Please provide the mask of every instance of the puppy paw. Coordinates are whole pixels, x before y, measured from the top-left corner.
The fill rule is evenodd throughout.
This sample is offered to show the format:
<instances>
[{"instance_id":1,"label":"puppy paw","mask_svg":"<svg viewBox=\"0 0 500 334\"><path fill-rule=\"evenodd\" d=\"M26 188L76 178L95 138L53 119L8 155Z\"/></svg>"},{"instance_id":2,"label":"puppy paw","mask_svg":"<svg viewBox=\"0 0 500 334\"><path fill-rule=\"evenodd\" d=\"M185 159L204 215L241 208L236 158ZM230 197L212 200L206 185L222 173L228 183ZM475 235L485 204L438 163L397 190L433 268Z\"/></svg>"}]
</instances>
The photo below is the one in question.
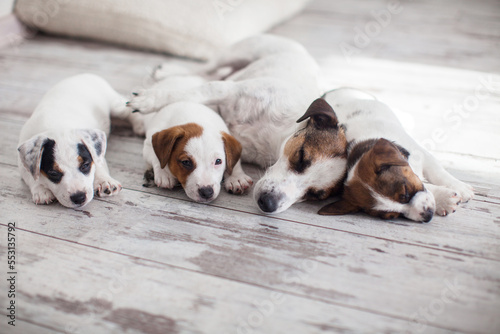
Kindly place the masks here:
<instances>
[{"instance_id":1,"label":"puppy paw","mask_svg":"<svg viewBox=\"0 0 500 334\"><path fill-rule=\"evenodd\" d=\"M178 180L173 176L169 174L162 170L156 170L154 173L154 183L158 186L156 187L171 189L173 188L178 184Z\"/></svg>"},{"instance_id":2,"label":"puppy paw","mask_svg":"<svg viewBox=\"0 0 500 334\"><path fill-rule=\"evenodd\" d=\"M455 184L449 186L449 188L455 190L457 193L461 198L461 202L464 203L468 202L470 200L474 197L474 191L473 187L463 182L460 181Z\"/></svg>"},{"instance_id":3,"label":"puppy paw","mask_svg":"<svg viewBox=\"0 0 500 334\"><path fill-rule=\"evenodd\" d=\"M243 173L241 174L234 174L233 172L233 174L226 178L224 182L224 186L227 192L231 194L243 194L253 185L253 181L250 177Z\"/></svg>"},{"instance_id":4,"label":"puppy paw","mask_svg":"<svg viewBox=\"0 0 500 334\"><path fill-rule=\"evenodd\" d=\"M34 189L32 189L32 199L35 204L49 204L55 201L56 199L52 192L46 188L44 187L38 187Z\"/></svg>"},{"instance_id":5,"label":"puppy paw","mask_svg":"<svg viewBox=\"0 0 500 334\"><path fill-rule=\"evenodd\" d=\"M139 112L147 114L159 110L162 106L157 104L157 93L155 90L151 90L141 89L136 92L132 93L132 98L125 105L134 112Z\"/></svg>"},{"instance_id":6,"label":"puppy paw","mask_svg":"<svg viewBox=\"0 0 500 334\"><path fill-rule=\"evenodd\" d=\"M436 204L436 209L435 213L441 216L445 216L456 211L462 199L460 195L454 190L444 187L439 187L434 193Z\"/></svg>"},{"instance_id":7,"label":"puppy paw","mask_svg":"<svg viewBox=\"0 0 500 334\"><path fill-rule=\"evenodd\" d=\"M152 76L156 81L160 81L170 76L179 75L184 75L189 74L189 70L181 65L169 63L165 63L158 65L153 71Z\"/></svg>"},{"instance_id":8,"label":"puppy paw","mask_svg":"<svg viewBox=\"0 0 500 334\"><path fill-rule=\"evenodd\" d=\"M119 181L112 179L114 178L108 177L110 178L100 180L96 180L94 183L94 190L95 196L101 197L112 196L117 194L121 191L122 187L122 186Z\"/></svg>"}]
</instances>

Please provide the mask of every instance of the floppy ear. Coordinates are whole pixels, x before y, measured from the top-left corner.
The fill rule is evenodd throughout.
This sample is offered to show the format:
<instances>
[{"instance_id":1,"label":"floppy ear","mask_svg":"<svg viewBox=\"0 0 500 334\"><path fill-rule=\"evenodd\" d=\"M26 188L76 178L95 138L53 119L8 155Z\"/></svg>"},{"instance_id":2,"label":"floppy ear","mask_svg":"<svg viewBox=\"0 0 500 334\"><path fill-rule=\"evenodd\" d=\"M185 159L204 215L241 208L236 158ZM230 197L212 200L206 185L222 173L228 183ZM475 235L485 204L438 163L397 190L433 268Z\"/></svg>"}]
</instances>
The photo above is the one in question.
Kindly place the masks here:
<instances>
[{"instance_id":1,"label":"floppy ear","mask_svg":"<svg viewBox=\"0 0 500 334\"><path fill-rule=\"evenodd\" d=\"M381 137L375 144L372 149L371 153L373 157L375 172L378 173L387 168L391 166L408 166L409 164L406 158L395 144Z\"/></svg>"},{"instance_id":2,"label":"floppy ear","mask_svg":"<svg viewBox=\"0 0 500 334\"><path fill-rule=\"evenodd\" d=\"M101 130L97 129L86 129L82 130L76 130L77 134L85 145L91 154L92 158L95 163L101 163L104 159L107 147L107 138L105 132Z\"/></svg>"},{"instance_id":3,"label":"floppy ear","mask_svg":"<svg viewBox=\"0 0 500 334\"><path fill-rule=\"evenodd\" d=\"M154 151L160 162L161 168L165 168L170 158L172 152L177 141L184 137L185 133L184 129L179 126L175 126L156 133L152 136L152 144Z\"/></svg>"},{"instance_id":4,"label":"floppy ear","mask_svg":"<svg viewBox=\"0 0 500 334\"><path fill-rule=\"evenodd\" d=\"M18 152L20 160L27 171L29 171L35 180L37 180L40 174L40 167L41 159L43 151L43 145L46 139L49 139L45 136L40 135L31 138L22 144L18 147Z\"/></svg>"},{"instance_id":5,"label":"floppy ear","mask_svg":"<svg viewBox=\"0 0 500 334\"><path fill-rule=\"evenodd\" d=\"M231 174L234 167L239 160L241 156L242 150L242 146L238 140L237 140L231 135L225 132L221 132L226 156L226 173Z\"/></svg>"},{"instance_id":6,"label":"floppy ear","mask_svg":"<svg viewBox=\"0 0 500 334\"><path fill-rule=\"evenodd\" d=\"M351 213L355 213L360 211L360 208L344 199L342 199L338 201L325 206L318 211L318 214L323 215L343 215Z\"/></svg>"},{"instance_id":7,"label":"floppy ear","mask_svg":"<svg viewBox=\"0 0 500 334\"><path fill-rule=\"evenodd\" d=\"M314 101L309 107L306 112L302 117L297 120L297 123L299 123L307 119L307 118L311 118L311 124L315 126L319 130L323 130L330 129L338 127L338 120L336 115L334 111L330 105L323 99L319 98Z\"/></svg>"}]
</instances>

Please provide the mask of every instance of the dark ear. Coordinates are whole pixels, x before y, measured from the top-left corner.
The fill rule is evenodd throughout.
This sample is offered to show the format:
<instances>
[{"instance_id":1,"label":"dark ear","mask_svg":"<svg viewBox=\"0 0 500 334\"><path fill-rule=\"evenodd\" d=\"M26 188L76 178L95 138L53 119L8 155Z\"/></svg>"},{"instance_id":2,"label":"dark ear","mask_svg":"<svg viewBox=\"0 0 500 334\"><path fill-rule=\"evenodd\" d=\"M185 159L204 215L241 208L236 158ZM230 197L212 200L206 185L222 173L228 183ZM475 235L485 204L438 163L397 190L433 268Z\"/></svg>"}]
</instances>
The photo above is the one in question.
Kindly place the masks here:
<instances>
[{"instance_id":1,"label":"dark ear","mask_svg":"<svg viewBox=\"0 0 500 334\"><path fill-rule=\"evenodd\" d=\"M376 142L371 151L373 158L374 166L376 174L382 171L382 170L391 166L408 166L409 164L405 156L401 152L399 148L393 143L383 138L381 138Z\"/></svg>"},{"instance_id":2,"label":"dark ear","mask_svg":"<svg viewBox=\"0 0 500 334\"><path fill-rule=\"evenodd\" d=\"M343 215L351 213L355 213L360 211L360 208L344 199L342 199L338 201L325 206L318 211L318 214L323 215Z\"/></svg>"},{"instance_id":3,"label":"dark ear","mask_svg":"<svg viewBox=\"0 0 500 334\"><path fill-rule=\"evenodd\" d=\"M237 140L231 135L225 132L221 132L226 156L226 173L231 174L234 167L239 160L241 156L242 150L242 146L238 140Z\"/></svg>"},{"instance_id":4,"label":"dark ear","mask_svg":"<svg viewBox=\"0 0 500 334\"><path fill-rule=\"evenodd\" d=\"M77 134L85 145L91 154L93 161L97 163L101 162L104 158L106 152L107 146L107 140L105 132L101 130L95 129L86 129L84 130L75 130Z\"/></svg>"},{"instance_id":5,"label":"dark ear","mask_svg":"<svg viewBox=\"0 0 500 334\"><path fill-rule=\"evenodd\" d=\"M28 172L30 172L34 179L37 180L40 174L40 168L41 158L43 150L43 146L45 142L48 138L45 136L37 136L28 140L22 144L18 148L18 152L20 160Z\"/></svg>"},{"instance_id":6,"label":"dark ear","mask_svg":"<svg viewBox=\"0 0 500 334\"><path fill-rule=\"evenodd\" d=\"M315 126L319 130L324 130L338 127L338 120L336 115L334 111L330 105L323 99L319 98L314 101L309 107L306 112L302 117L297 120L297 124L311 117L311 124Z\"/></svg>"},{"instance_id":7,"label":"dark ear","mask_svg":"<svg viewBox=\"0 0 500 334\"><path fill-rule=\"evenodd\" d=\"M152 137L152 144L154 151L160 162L161 168L165 168L170 158L171 154L174 149L176 142L182 138L186 134L183 128L179 126L175 126L159 132L155 133Z\"/></svg>"}]
</instances>

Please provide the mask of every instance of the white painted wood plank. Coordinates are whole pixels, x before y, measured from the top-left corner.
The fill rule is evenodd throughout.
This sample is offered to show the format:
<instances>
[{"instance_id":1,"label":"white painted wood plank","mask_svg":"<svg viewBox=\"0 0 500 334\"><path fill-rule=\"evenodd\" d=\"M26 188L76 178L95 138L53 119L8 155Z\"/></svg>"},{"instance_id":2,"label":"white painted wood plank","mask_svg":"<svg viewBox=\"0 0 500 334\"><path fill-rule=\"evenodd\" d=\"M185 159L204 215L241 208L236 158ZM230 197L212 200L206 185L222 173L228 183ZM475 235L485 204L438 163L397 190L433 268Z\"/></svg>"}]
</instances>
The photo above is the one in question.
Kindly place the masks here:
<instances>
[{"instance_id":1,"label":"white painted wood plank","mask_svg":"<svg viewBox=\"0 0 500 334\"><path fill-rule=\"evenodd\" d=\"M424 326L430 331L436 333L451 332L427 324L420 324L344 307L314 299L276 290L179 269L164 263L89 247L37 234L18 230L20 262L19 266L20 276L25 278L18 285L20 314L31 321L65 332L92 333L259 333L321 333L325 331L382 332L399 333ZM302 274L301 280L307 281L314 273L290 271L291 275ZM2 252L0 262L5 264L6 255ZM1 236L5 236L5 226L0 226ZM3 292L5 284L2 279L0 286ZM154 252L156 247L148 250Z\"/></svg>"},{"instance_id":2,"label":"white painted wood plank","mask_svg":"<svg viewBox=\"0 0 500 334\"><path fill-rule=\"evenodd\" d=\"M21 181L11 178L2 178L0 185L5 202L0 203L0 210L7 221L17 221L20 228L89 246L157 262L231 280L288 292L307 298L410 321L413 314L436 300L449 283L463 287L455 303L447 305L447 312L429 323L436 327L468 331L478 330L488 332L491 325L495 327L494 311L500 307L500 299L491 297L500 295L500 262L459 254L455 248L445 251L356 234L321 228L313 225L301 224L215 207L202 206L198 204L125 189L119 196L91 202L82 212L64 208L59 205L37 206L30 203L30 196L23 191ZM307 279L296 281L293 273L308 273ZM22 214L17 210L8 210L14 205L23 208ZM0 165L11 176L13 168ZM404 226L393 226L393 229L406 230ZM379 309L382 297L384 308Z\"/></svg>"}]
</instances>

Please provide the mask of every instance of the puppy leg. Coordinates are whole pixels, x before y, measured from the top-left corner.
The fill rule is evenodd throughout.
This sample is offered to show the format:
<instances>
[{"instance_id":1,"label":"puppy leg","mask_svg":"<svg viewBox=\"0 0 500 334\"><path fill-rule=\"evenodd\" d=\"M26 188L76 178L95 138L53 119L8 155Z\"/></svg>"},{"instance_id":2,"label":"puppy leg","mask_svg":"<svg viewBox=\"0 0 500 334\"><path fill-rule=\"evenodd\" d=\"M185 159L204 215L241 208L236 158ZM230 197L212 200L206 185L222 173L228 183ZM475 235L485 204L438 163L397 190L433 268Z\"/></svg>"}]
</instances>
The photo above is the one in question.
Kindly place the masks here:
<instances>
[{"instance_id":1,"label":"puppy leg","mask_svg":"<svg viewBox=\"0 0 500 334\"><path fill-rule=\"evenodd\" d=\"M157 157L151 144L151 139L146 139L144 144L143 151L143 156L145 160L149 167L145 170L144 177L145 182L144 186L148 187L152 186L152 181L154 181L154 184L158 187L170 189L174 188L179 182L175 176L169 171L168 165L162 169L160 162Z\"/></svg>"},{"instance_id":2,"label":"puppy leg","mask_svg":"<svg viewBox=\"0 0 500 334\"><path fill-rule=\"evenodd\" d=\"M32 199L35 204L49 204L56 200L56 198L52 192L48 188L43 185L37 180L35 180L31 174L27 172L25 168L20 168L20 172L22 177L26 184L30 189L32 195Z\"/></svg>"},{"instance_id":3,"label":"puppy leg","mask_svg":"<svg viewBox=\"0 0 500 334\"><path fill-rule=\"evenodd\" d=\"M238 161L233 169L232 174L226 174L224 180L224 185L227 192L233 194L243 194L252 186L253 182L252 178L245 174L243 170L241 165L241 161Z\"/></svg>"},{"instance_id":4,"label":"puppy leg","mask_svg":"<svg viewBox=\"0 0 500 334\"><path fill-rule=\"evenodd\" d=\"M99 197L112 196L117 194L121 191L122 187L119 181L112 178L109 174L109 170L105 159L101 159L103 160L98 165L96 162L96 169L94 179L94 191L95 195Z\"/></svg>"},{"instance_id":5,"label":"puppy leg","mask_svg":"<svg viewBox=\"0 0 500 334\"><path fill-rule=\"evenodd\" d=\"M218 104L233 94L235 85L233 82L221 81L215 81L213 82L209 82L193 88L182 90L164 90L159 88L144 89L132 94L134 95L127 105L130 109L146 114L156 111L167 105L175 102L186 101L196 102L207 105Z\"/></svg>"},{"instance_id":6,"label":"puppy leg","mask_svg":"<svg viewBox=\"0 0 500 334\"><path fill-rule=\"evenodd\" d=\"M173 63L162 63L156 67L153 71L152 76L156 81L160 81L166 78L173 76L180 76L194 74L192 73L196 72L181 65Z\"/></svg>"},{"instance_id":7,"label":"puppy leg","mask_svg":"<svg viewBox=\"0 0 500 334\"><path fill-rule=\"evenodd\" d=\"M462 202L467 202L474 197L474 189L469 185L457 179L447 172L438 162L433 156L427 153L424 158L423 169L423 173L425 178L428 182L439 186L443 186L448 188L458 195Z\"/></svg>"},{"instance_id":8,"label":"puppy leg","mask_svg":"<svg viewBox=\"0 0 500 334\"><path fill-rule=\"evenodd\" d=\"M461 201L461 198L458 193L448 187L430 184L425 184L426 189L432 192L435 198L436 206L435 213L441 216L445 216L456 211Z\"/></svg>"},{"instance_id":9,"label":"puppy leg","mask_svg":"<svg viewBox=\"0 0 500 334\"><path fill-rule=\"evenodd\" d=\"M133 131L136 135L140 136L144 136L145 132L144 116L136 113L132 114L127 106L127 99L117 93L113 101L110 112L111 116L120 119L126 120L132 125Z\"/></svg>"}]
</instances>

